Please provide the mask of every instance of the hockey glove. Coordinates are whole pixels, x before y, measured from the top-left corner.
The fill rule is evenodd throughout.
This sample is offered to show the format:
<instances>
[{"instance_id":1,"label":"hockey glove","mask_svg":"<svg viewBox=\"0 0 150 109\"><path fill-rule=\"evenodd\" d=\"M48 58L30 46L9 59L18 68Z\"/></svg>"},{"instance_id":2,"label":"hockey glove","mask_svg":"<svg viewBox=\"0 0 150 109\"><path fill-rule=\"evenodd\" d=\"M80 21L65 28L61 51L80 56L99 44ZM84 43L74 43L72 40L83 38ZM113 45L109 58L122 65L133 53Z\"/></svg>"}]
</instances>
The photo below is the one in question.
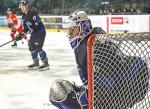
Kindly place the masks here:
<instances>
[{"instance_id":1,"label":"hockey glove","mask_svg":"<svg viewBox=\"0 0 150 109\"><path fill-rule=\"evenodd\" d=\"M18 41L22 39L25 35L23 33L19 33L16 37L16 39L14 40Z\"/></svg>"},{"instance_id":2,"label":"hockey glove","mask_svg":"<svg viewBox=\"0 0 150 109\"><path fill-rule=\"evenodd\" d=\"M14 28L14 27L13 23L8 23L8 28Z\"/></svg>"}]
</instances>

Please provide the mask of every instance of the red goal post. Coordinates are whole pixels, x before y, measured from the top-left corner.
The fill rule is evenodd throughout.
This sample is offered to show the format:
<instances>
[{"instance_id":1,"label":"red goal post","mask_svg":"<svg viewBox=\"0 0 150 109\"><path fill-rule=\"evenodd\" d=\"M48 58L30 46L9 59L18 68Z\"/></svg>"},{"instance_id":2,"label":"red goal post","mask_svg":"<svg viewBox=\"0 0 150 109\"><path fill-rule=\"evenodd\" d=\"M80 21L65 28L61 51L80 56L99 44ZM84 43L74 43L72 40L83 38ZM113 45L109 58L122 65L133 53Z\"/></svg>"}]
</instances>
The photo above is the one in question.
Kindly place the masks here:
<instances>
[{"instance_id":1,"label":"red goal post","mask_svg":"<svg viewBox=\"0 0 150 109\"><path fill-rule=\"evenodd\" d=\"M92 48L95 37L95 35L94 35L90 37L88 41L87 54L87 58L88 62L87 60L88 68L88 109L93 109L92 103L93 105L93 99L92 97L93 93L92 95L93 91L93 87L92 89L93 85L93 84L92 80L93 82L92 77L92 67L93 69L92 64Z\"/></svg>"},{"instance_id":2,"label":"red goal post","mask_svg":"<svg viewBox=\"0 0 150 109\"><path fill-rule=\"evenodd\" d=\"M88 75L88 109L124 109L122 108L129 109L146 109L150 108L150 103L149 105L150 100L149 81L149 67L150 61L149 63L150 55L150 35L149 31L144 33L136 33L114 34L99 34L90 36L89 41L88 39L87 53ZM93 81L95 80L95 79L94 75L101 72L96 72L96 70L99 71L103 71L103 75L97 75L101 77L100 78L98 82ZM109 78L107 74L104 70L106 70L109 72L110 76ZM101 65L95 66L99 62L102 62L103 65ZM109 64L113 62L110 60L114 60L112 66ZM101 49L103 48L103 47L109 49L107 50ZM118 49L119 49L119 51L115 52L115 49ZM120 75L120 72L124 72L125 71L128 73L121 73ZM106 62L106 57L108 61L109 60L109 63ZM100 43L97 45L93 43ZM99 58L103 58L103 60L98 59ZM103 43L107 42L108 41L106 45ZM99 51L94 51L94 49L98 50ZM100 66L104 67L99 69ZM117 47L116 48L112 49L113 47ZM110 67L106 68L107 66L111 66ZM117 65L113 66L115 63ZM99 89L101 93L98 92ZM93 62L96 61L98 60L98 62ZM113 54L112 52L113 50L114 52ZM96 58L92 57L96 56ZM108 59L108 57L112 58ZM102 97L100 96L105 95ZM134 86L131 85L134 84ZM99 54L94 54L97 53ZM104 54L103 56L101 55ZM114 68L115 70L112 69Z\"/></svg>"}]
</instances>

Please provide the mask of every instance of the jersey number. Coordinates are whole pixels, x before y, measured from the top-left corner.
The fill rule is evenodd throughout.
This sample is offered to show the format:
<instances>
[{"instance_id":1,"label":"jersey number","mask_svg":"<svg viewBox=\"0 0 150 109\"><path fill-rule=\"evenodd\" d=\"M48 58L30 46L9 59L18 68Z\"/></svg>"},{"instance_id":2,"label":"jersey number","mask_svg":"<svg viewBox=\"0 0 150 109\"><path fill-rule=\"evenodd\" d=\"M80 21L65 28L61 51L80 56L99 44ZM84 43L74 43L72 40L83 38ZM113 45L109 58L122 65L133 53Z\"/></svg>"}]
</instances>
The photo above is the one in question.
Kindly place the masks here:
<instances>
[{"instance_id":1,"label":"jersey number","mask_svg":"<svg viewBox=\"0 0 150 109\"><path fill-rule=\"evenodd\" d=\"M32 27L32 24L30 22L26 22L26 24L28 28L30 31L31 33L33 31L31 27Z\"/></svg>"}]
</instances>

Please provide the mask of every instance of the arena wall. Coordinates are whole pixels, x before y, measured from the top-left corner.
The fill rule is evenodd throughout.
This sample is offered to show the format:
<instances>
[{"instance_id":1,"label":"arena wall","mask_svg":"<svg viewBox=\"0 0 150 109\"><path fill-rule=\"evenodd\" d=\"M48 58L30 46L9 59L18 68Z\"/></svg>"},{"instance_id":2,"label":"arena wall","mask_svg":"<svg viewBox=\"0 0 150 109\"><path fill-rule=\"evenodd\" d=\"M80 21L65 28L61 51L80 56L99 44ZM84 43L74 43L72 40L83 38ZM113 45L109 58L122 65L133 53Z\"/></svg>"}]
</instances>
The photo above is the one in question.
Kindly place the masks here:
<instances>
[{"instance_id":1,"label":"arena wall","mask_svg":"<svg viewBox=\"0 0 150 109\"><path fill-rule=\"evenodd\" d=\"M93 27L101 27L108 33L115 33L132 32L150 32L150 15L89 15L90 20L91 19ZM67 16L55 16L41 15L41 17L44 23L47 30L47 31L54 32L59 32L61 31L66 32ZM0 19L0 29L8 29L7 26L7 20L5 16L1 16ZM21 19L21 16L19 16L19 19Z\"/></svg>"}]
</instances>

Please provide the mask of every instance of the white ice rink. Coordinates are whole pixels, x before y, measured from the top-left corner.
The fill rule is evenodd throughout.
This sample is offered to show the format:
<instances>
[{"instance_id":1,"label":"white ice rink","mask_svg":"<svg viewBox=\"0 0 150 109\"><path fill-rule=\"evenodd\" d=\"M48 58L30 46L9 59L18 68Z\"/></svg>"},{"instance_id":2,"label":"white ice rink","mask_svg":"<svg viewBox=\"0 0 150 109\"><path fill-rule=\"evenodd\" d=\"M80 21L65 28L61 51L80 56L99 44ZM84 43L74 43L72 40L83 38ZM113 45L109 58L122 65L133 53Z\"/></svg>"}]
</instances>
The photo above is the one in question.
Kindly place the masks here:
<instances>
[{"instance_id":1,"label":"white ice rink","mask_svg":"<svg viewBox=\"0 0 150 109\"><path fill-rule=\"evenodd\" d=\"M76 70L76 65L73 51L70 46L67 37L65 37L66 33L47 33L44 46L44 49L47 53L50 66L50 70L48 71L31 71L27 70L27 65L32 63L32 61L29 50L28 49L27 42L23 39L24 44L23 45L21 41L18 42L18 48L12 48L11 45L12 43L6 45L0 48L0 109L58 109L53 106L50 103L48 99L49 92L49 88L52 81L57 78L61 78L66 79L70 81L74 81L77 85L81 85L81 83L80 79ZM0 45L10 40L9 31L0 30Z\"/></svg>"}]
</instances>

